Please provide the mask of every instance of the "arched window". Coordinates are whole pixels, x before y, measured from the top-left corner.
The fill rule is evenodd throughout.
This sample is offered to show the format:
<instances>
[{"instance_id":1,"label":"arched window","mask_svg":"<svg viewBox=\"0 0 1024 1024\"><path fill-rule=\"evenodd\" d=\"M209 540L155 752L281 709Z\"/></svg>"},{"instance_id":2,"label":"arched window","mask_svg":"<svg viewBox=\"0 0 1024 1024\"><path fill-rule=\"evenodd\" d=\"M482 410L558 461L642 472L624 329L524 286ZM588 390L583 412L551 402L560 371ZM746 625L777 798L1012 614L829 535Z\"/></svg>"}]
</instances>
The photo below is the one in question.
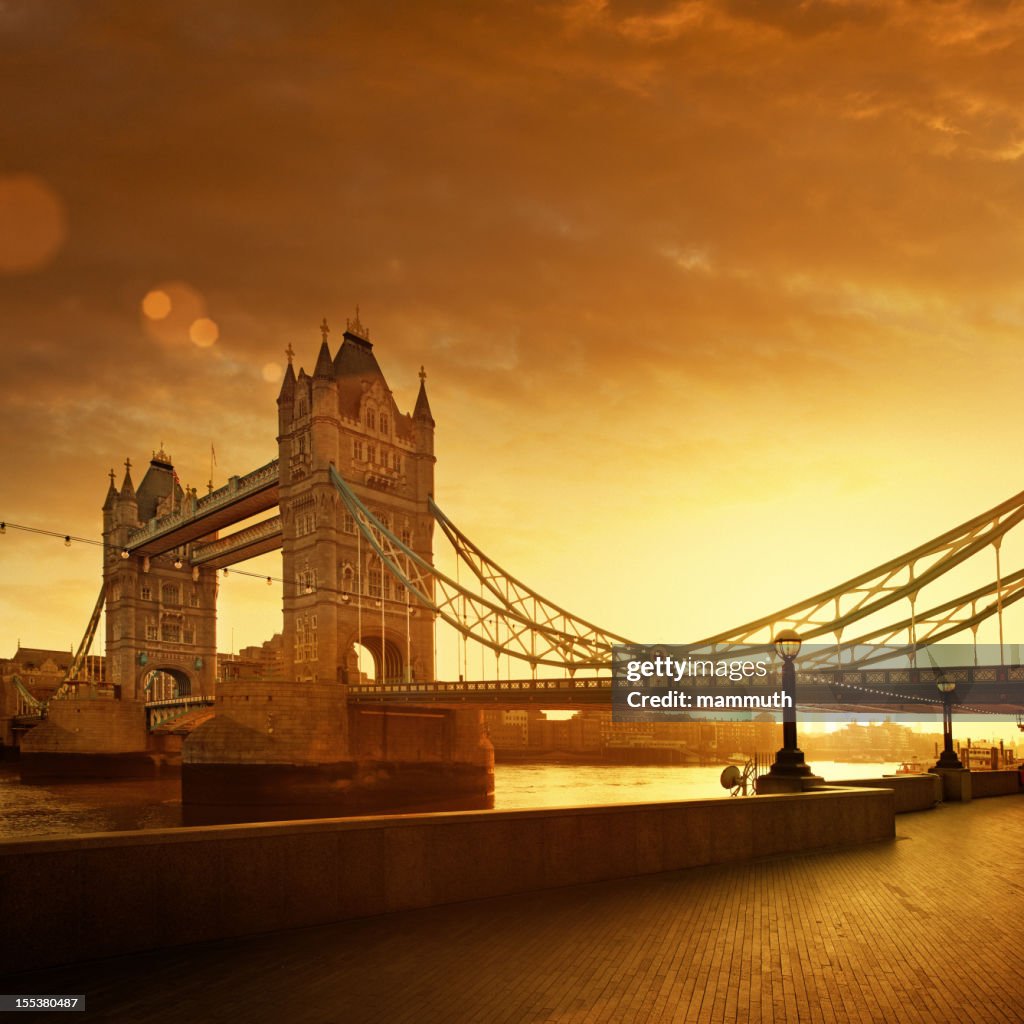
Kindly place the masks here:
<instances>
[{"instance_id":1,"label":"arched window","mask_svg":"<svg viewBox=\"0 0 1024 1024\"><path fill-rule=\"evenodd\" d=\"M389 426L388 416L384 413L381 413L380 418L380 430L384 435L388 434Z\"/></svg>"},{"instance_id":2,"label":"arched window","mask_svg":"<svg viewBox=\"0 0 1024 1024\"><path fill-rule=\"evenodd\" d=\"M368 428L372 430L376 429L376 411L371 407L366 408L366 424Z\"/></svg>"}]
</instances>

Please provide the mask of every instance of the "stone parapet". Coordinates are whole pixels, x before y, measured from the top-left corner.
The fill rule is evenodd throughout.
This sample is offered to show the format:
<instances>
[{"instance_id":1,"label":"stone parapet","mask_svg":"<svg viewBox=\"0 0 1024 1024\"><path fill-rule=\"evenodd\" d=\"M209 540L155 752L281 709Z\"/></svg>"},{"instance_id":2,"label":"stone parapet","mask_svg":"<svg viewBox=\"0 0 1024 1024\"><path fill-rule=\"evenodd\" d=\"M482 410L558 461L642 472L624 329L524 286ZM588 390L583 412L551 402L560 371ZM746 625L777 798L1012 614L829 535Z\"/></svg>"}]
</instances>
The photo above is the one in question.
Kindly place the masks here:
<instances>
[{"instance_id":1,"label":"stone parapet","mask_svg":"<svg viewBox=\"0 0 1024 1024\"><path fill-rule=\"evenodd\" d=\"M336 682L235 681L218 684L214 718L195 729L183 744L182 764L238 764L243 763L301 765L333 764L349 759L347 688Z\"/></svg>"},{"instance_id":2,"label":"stone parapet","mask_svg":"<svg viewBox=\"0 0 1024 1024\"><path fill-rule=\"evenodd\" d=\"M17 941L6 954L5 969L17 971L130 952L312 925L406 909L892 838L894 834L892 790L846 789L787 796L501 812L468 812L160 830L0 843L0 871L8 919L17 922Z\"/></svg>"},{"instance_id":3,"label":"stone parapet","mask_svg":"<svg viewBox=\"0 0 1024 1024\"><path fill-rule=\"evenodd\" d=\"M928 773L918 774L896 775L858 780L844 780L836 785L847 787L885 788L894 790L894 809L897 814L934 808L943 799L942 782L939 776Z\"/></svg>"},{"instance_id":4,"label":"stone parapet","mask_svg":"<svg viewBox=\"0 0 1024 1024\"><path fill-rule=\"evenodd\" d=\"M144 703L137 701L72 699L50 701L46 720L30 730L23 739L21 747L23 757L37 753L54 754L120 754L147 751L147 735Z\"/></svg>"}]
</instances>

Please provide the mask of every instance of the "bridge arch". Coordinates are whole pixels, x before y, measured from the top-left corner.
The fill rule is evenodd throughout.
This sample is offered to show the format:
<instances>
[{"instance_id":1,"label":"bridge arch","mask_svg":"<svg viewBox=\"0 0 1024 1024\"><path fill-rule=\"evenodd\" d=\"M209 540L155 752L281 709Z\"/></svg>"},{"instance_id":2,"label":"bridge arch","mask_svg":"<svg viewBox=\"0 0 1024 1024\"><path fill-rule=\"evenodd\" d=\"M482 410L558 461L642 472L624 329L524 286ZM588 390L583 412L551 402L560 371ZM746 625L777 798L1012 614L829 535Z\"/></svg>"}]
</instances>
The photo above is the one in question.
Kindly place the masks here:
<instances>
[{"instance_id":1,"label":"bridge arch","mask_svg":"<svg viewBox=\"0 0 1024 1024\"><path fill-rule=\"evenodd\" d=\"M158 663L153 665L146 665L139 674L137 685L137 693L143 700L152 701L179 698L193 695L198 691L191 676L179 666L162 665Z\"/></svg>"},{"instance_id":2,"label":"bridge arch","mask_svg":"<svg viewBox=\"0 0 1024 1024\"><path fill-rule=\"evenodd\" d=\"M391 635L386 631L382 634L378 631L364 631L361 636L354 636L349 639L348 682L357 686L362 678L365 684L404 682L408 678L405 639Z\"/></svg>"}]
</instances>

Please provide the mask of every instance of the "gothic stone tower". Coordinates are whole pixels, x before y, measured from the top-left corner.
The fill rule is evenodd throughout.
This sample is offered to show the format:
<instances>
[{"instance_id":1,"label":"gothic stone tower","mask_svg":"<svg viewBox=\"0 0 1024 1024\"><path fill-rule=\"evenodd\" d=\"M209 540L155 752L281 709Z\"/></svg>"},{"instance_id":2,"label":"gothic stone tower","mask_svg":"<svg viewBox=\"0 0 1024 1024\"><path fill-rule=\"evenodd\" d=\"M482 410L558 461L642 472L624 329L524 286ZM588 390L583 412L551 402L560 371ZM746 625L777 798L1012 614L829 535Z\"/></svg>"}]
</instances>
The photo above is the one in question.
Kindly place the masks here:
<instances>
[{"instance_id":1,"label":"gothic stone tower","mask_svg":"<svg viewBox=\"0 0 1024 1024\"><path fill-rule=\"evenodd\" d=\"M113 469L103 511L107 681L120 686L124 700L149 700L163 696L212 695L216 669L216 569L188 567L188 550L171 551L151 558L140 556L123 557L131 533L153 518L179 510L195 497L180 486L169 456L162 450L155 453L137 492L132 482L129 460L120 490L115 489Z\"/></svg>"},{"instance_id":2,"label":"gothic stone tower","mask_svg":"<svg viewBox=\"0 0 1024 1024\"><path fill-rule=\"evenodd\" d=\"M321 325L322 343L312 377L301 368L296 377L290 358L279 397L279 439L280 506L283 526L284 640L286 679L360 683L354 646L360 644L373 655L375 680L432 679L434 663L432 616L412 601L364 540L330 480L329 468L332 464L370 510L423 559L432 564L433 520L426 503L434 487L434 424L427 399L423 371L413 414L401 414L373 353L368 332L359 322L358 312L349 322L336 356L330 356L327 321Z\"/></svg>"}]
</instances>

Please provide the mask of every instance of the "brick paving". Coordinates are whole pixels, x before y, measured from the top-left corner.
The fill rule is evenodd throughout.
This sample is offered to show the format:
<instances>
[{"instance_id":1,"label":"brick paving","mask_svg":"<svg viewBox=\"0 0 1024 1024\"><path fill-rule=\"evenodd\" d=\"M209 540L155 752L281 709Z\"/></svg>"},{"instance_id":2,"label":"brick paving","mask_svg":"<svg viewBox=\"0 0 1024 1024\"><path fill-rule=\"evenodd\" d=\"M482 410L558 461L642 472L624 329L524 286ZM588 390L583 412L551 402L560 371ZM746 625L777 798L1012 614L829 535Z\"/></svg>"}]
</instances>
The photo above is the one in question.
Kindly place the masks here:
<instances>
[{"instance_id":1,"label":"brick paving","mask_svg":"<svg viewBox=\"0 0 1024 1024\"><path fill-rule=\"evenodd\" d=\"M877 1022L881 1024L1019 1024L1024 1021L1024 799L1023 795L958 804L897 818L897 840L827 852L767 859L415 911L290 932L120 958L4 979L0 992L87 993L87 1020L119 1022L315 1022L412 1024L631 1023L718 1024L722 1022Z\"/></svg>"}]
</instances>

